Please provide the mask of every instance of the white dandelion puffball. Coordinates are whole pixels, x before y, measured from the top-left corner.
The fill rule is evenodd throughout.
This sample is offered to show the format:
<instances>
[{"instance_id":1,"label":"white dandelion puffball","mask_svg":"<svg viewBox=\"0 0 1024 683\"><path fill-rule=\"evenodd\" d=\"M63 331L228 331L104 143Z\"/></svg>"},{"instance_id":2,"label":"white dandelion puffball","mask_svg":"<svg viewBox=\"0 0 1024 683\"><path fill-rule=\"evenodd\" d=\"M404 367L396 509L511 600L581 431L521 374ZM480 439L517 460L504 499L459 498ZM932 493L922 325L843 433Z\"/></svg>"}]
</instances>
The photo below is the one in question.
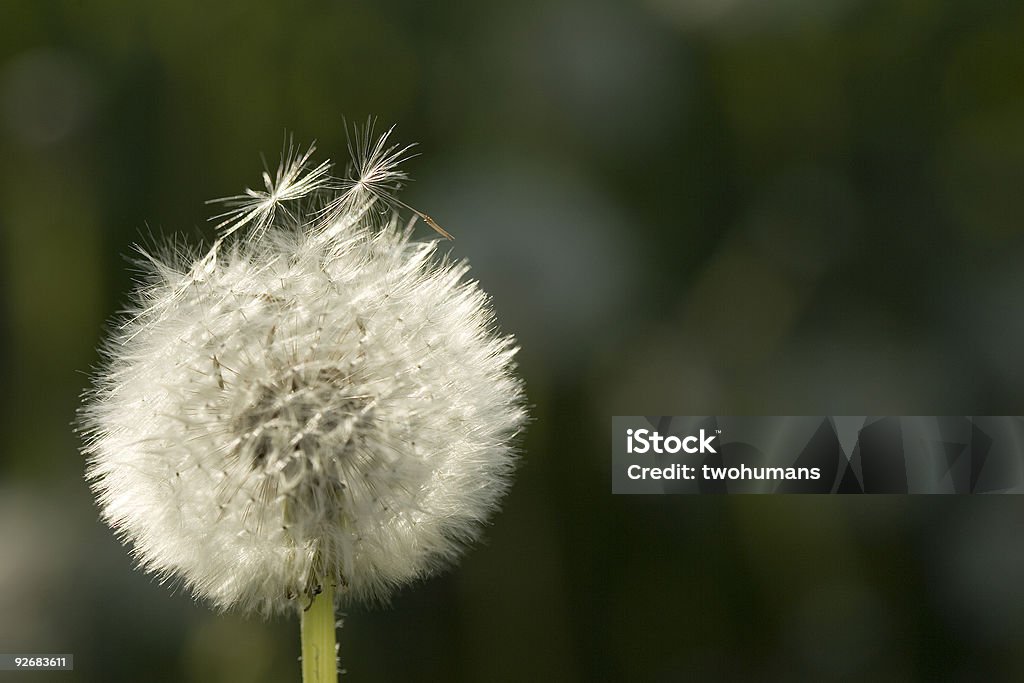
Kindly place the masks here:
<instances>
[{"instance_id":1,"label":"white dandelion puffball","mask_svg":"<svg viewBox=\"0 0 1024 683\"><path fill-rule=\"evenodd\" d=\"M344 178L331 178L327 162L310 168L310 155L287 150L275 177L263 174L267 189L233 198L219 238L208 253L144 255L145 280L136 293L134 309L105 346L106 359L82 410L88 479L107 521L146 570L187 587L219 608L270 615L306 606L325 581L337 586L338 601L384 601L395 587L449 565L474 538L508 486L517 453L512 443L526 420L522 383L514 376L514 339L498 335L488 296L464 276L469 267L435 256L436 242L411 242L411 224L400 229L394 207L403 206L446 235L430 218L393 197L405 175L397 167L409 151L371 137L369 124L352 147L354 163Z\"/></svg>"}]
</instances>

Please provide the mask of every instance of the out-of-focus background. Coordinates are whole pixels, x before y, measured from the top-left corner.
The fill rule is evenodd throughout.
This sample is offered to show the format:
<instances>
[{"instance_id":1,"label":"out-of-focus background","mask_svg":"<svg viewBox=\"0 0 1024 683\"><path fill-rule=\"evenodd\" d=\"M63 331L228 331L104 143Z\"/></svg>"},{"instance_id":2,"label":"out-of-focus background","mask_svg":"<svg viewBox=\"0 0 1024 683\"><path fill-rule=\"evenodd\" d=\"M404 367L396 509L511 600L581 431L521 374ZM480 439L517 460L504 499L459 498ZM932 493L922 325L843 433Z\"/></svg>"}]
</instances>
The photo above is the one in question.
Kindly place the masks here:
<instances>
[{"instance_id":1,"label":"out-of-focus background","mask_svg":"<svg viewBox=\"0 0 1024 683\"><path fill-rule=\"evenodd\" d=\"M482 543L452 572L401 592L389 610L351 610L340 634L342 660L354 680L995 680L1024 678L1024 499L1017 497L613 497L610 493L610 416L617 414L1023 414L1024 405L1024 6L1011 2L950 3L924 0L675 0L360 4L308 0L289 3L5 2L0 16L0 652L75 653L76 670L50 681L277 681L298 679L298 621L259 622L217 615L134 570L129 556L102 524L85 484L72 420L104 327L132 288L124 253L150 233L210 241L208 200L260 184L261 152L273 165L285 131L319 143L319 158L345 159L343 118L397 123L397 140L421 143L404 198L456 234L451 253L470 259L506 330L517 334L533 415L516 484Z\"/></svg>"}]
</instances>

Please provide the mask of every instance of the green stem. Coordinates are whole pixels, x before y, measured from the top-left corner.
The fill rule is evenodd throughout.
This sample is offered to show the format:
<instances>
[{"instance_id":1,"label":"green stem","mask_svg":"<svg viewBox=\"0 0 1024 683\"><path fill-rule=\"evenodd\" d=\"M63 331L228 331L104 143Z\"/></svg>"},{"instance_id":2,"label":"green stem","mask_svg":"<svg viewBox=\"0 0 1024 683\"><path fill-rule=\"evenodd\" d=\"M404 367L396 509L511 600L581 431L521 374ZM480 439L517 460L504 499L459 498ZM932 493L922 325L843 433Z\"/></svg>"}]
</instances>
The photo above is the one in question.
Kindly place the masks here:
<instances>
[{"instance_id":1,"label":"green stem","mask_svg":"<svg viewBox=\"0 0 1024 683\"><path fill-rule=\"evenodd\" d=\"M335 638L334 588L325 580L322 592L314 597L308 609L301 613L301 634L303 683L337 683L337 670Z\"/></svg>"}]
</instances>

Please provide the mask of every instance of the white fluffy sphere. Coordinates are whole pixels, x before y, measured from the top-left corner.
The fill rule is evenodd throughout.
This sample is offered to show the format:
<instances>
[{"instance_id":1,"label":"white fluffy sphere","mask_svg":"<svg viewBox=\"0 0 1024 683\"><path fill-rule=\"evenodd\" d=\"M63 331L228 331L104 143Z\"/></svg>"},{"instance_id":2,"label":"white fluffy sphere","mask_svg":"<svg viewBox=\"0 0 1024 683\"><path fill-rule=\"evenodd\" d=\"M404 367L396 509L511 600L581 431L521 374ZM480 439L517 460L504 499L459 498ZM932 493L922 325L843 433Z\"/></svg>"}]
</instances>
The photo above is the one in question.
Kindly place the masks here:
<instances>
[{"instance_id":1,"label":"white fluffy sphere","mask_svg":"<svg viewBox=\"0 0 1024 683\"><path fill-rule=\"evenodd\" d=\"M266 193L250 191L235 212L229 235L248 224L250 239L220 240L206 256L150 258L148 282L137 293L137 308L106 346L108 359L83 410L89 478L107 521L128 544L143 567L167 579L179 581L220 608L269 614L301 607L325 580L337 586L339 599L385 600L393 588L449 564L476 535L506 489L516 456L512 441L525 421L522 384L514 375L514 340L498 335L487 296L464 276L467 267L435 257L435 242L415 243L392 220L382 227L373 225L387 199L381 192L403 176L393 167L404 150L384 149L385 136L358 161L356 179L330 182L324 165L302 174L309 155L287 158ZM324 197L327 187L345 191Z\"/></svg>"}]
</instances>

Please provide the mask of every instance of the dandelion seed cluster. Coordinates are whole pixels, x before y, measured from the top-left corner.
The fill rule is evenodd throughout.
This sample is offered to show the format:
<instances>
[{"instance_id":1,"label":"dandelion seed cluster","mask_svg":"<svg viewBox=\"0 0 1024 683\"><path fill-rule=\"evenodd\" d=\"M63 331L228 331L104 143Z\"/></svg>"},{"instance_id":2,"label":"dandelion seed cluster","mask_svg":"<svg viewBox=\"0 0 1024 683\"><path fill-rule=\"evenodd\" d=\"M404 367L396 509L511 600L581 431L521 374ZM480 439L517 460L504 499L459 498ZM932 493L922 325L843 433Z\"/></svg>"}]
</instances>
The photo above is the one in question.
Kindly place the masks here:
<instances>
[{"instance_id":1,"label":"dandelion seed cluster","mask_svg":"<svg viewBox=\"0 0 1024 683\"><path fill-rule=\"evenodd\" d=\"M409 149L387 145L388 134L372 139L368 129L353 147L354 164L342 179L330 177L326 163L310 168L309 154L286 153L275 177L265 174L266 191L252 191L233 199L219 239L208 253L171 250L160 258L143 253L146 279L136 294L135 306L105 346L107 359L82 410L88 477L106 520L131 547L141 566L167 580L181 582L219 608L268 615L302 607L326 580L338 587L339 600L385 600L394 588L450 564L474 538L507 487L515 458L514 439L525 421L522 384L514 375L514 340L498 334L487 295L465 276L468 267L436 256L436 242L414 242L397 221L395 191L405 176L398 167Z\"/></svg>"}]
</instances>

